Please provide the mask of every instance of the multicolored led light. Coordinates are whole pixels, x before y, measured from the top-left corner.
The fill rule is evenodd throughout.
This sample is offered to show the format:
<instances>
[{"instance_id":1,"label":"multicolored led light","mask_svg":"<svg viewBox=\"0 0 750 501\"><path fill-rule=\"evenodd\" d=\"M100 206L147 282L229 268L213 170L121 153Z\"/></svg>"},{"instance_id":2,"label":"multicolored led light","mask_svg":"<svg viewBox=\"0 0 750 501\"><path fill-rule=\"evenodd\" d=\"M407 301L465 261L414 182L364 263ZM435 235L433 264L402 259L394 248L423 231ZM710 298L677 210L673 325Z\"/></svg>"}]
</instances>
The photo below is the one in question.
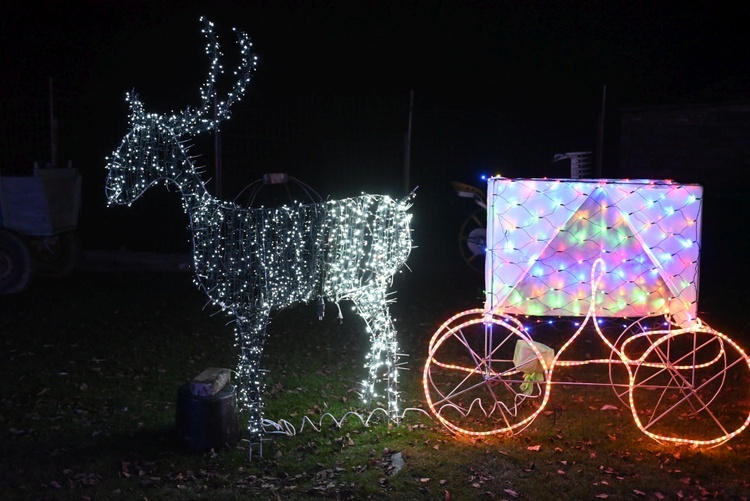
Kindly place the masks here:
<instances>
[{"instance_id":1,"label":"multicolored led light","mask_svg":"<svg viewBox=\"0 0 750 501\"><path fill-rule=\"evenodd\" d=\"M733 402L750 398L750 358L733 340L697 319L702 187L695 185L680 185L670 181L506 179L500 177L489 179L485 307L465 311L451 317L432 335L423 374L423 385L428 407L446 427L457 433L476 436L521 432L536 418L548 402L555 368L605 363L610 369L610 382L618 398L630 408L637 427L656 441L712 447L726 442L750 426L750 412ZM542 354L527 328L514 315L546 317L545 323L555 323L553 317L583 317L552 359L547 346ZM610 351L609 359L565 360L561 356L588 327ZM625 328L613 342L602 331L599 317L642 317ZM645 325L644 320L658 318L663 328ZM613 374L618 366L628 376L617 379ZM537 374L524 375L531 367Z\"/></svg>"},{"instance_id":2,"label":"multicolored led light","mask_svg":"<svg viewBox=\"0 0 750 501\"><path fill-rule=\"evenodd\" d=\"M502 308L505 313L562 316L585 316L590 302L588 275L594 261L602 258L606 272L595 300L598 316L637 317L652 315L670 315L680 323L695 319L698 299L698 267L700 251L702 186L678 184L668 181L624 180L578 180L514 179L497 177L488 179L488 211L486 276L488 309Z\"/></svg>"}]
</instances>

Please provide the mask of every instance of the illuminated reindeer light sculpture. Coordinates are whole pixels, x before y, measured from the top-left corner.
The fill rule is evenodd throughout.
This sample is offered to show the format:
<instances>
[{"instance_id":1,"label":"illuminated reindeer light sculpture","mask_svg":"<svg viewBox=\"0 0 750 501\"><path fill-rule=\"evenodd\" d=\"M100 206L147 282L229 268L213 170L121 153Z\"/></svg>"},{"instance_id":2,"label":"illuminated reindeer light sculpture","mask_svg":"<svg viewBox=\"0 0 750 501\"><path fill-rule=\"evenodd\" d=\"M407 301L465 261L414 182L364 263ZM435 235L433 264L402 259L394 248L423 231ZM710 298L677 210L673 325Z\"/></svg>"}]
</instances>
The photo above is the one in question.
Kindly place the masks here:
<instances>
[{"instance_id":1,"label":"illuminated reindeer light sculpture","mask_svg":"<svg viewBox=\"0 0 750 501\"><path fill-rule=\"evenodd\" d=\"M107 164L106 194L110 204L131 204L157 182L175 186L181 194L192 232L195 281L213 302L232 315L236 322L236 341L240 349L237 373L240 402L248 412L248 427L251 443L259 443L263 430L261 359L269 317L274 309L312 300L351 300L366 324L372 346L367 357L368 377L363 383L363 401L367 404L385 386L389 418L398 420L398 349L395 330L388 309L387 290L393 275L404 263L411 249L410 216L407 212L411 197L399 200L379 195L367 195L315 204L301 204L276 208L249 208L218 199L209 194L188 152L186 140L195 134L213 130L228 116L231 105L241 98L255 65L247 35L238 31L242 60L237 72L238 80L213 118L214 84L219 72L219 46L211 23L204 21L211 66L208 79L201 89L202 103L200 107L169 116L146 112L135 92L126 96L130 106L129 131Z\"/></svg>"}]
</instances>

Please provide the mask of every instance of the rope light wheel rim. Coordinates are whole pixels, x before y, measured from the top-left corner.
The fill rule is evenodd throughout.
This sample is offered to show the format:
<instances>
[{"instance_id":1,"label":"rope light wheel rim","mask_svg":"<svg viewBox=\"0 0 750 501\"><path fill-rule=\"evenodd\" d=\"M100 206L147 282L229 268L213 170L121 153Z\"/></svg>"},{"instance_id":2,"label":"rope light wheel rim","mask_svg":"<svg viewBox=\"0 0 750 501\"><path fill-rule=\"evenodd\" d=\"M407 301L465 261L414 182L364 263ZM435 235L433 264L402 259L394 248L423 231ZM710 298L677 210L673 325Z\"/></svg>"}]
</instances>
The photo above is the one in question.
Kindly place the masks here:
<instances>
[{"instance_id":1,"label":"rope light wheel rim","mask_svg":"<svg viewBox=\"0 0 750 501\"><path fill-rule=\"evenodd\" d=\"M442 424L455 433L472 436L519 433L529 426L544 408L549 398L551 387L551 370L543 356L523 330L523 326L514 318L487 313L480 308L459 313L441 326L433 337L423 373L423 386L428 407L432 413ZM529 349L519 365L512 361L518 340L522 341ZM541 380L528 382L524 378L523 368L539 367Z\"/></svg>"},{"instance_id":2,"label":"rope light wheel rim","mask_svg":"<svg viewBox=\"0 0 750 501\"><path fill-rule=\"evenodd\" d=\"M630 390L630 375L629 366L637 364L637 360L631 359L625 351L627 345L632 336L633 331L644 332L643 322L649 319L653 320L654 317L644 317L630 323L624 329L615 342L611 345L610 358L610 362L608 365L608 370L611 387L616 396L625 407L630 408L629 392Z\"/></svg>"},{"instance_id":3,"label":"rope light wheel rim","mask_svg":"<svg viewBox=\"0 0 750 501\"><path fill-rule=\"evenodd\" d=\"M429 343L428 349L428 353L432 353L435 342L441 337L443 336L444 332L464 322L466 317L470 318L479 314L484 314L485 310L482 308L471 309L462 311L454 315L445 321L434 333Z\"/></svg>"},{"instance_id":4,"label":"rope light wheel rim","mask_svg":"<svg viewBox=\"0 0 750 501\"><path fill-rule=\"evenodd\" d=\"M742 390L747 397L750 380L750 357L729 337L702 324L697 327L644 333L627 339L623 345L640 342L647 346L640 357L627 367L629 375L629 406L636 424L643 433L660 443L672 443L706 447L715 447L729 440L750 426L750 411L742 411L742 405L732 405L732 400L739 404L744 398L736 393Z\"/></svg>"}]
</instances>

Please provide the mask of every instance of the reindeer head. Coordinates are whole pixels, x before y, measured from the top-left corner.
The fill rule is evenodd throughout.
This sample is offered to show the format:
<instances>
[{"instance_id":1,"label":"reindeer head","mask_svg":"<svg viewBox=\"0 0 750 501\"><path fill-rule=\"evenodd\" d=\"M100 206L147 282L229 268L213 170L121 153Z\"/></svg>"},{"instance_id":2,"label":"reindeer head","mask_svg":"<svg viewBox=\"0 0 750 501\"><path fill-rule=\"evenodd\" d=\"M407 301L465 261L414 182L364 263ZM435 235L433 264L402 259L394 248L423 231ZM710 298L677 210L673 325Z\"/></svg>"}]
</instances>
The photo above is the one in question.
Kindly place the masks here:
<instances>
[{"instance_id":1,"label":"reindeer head","mask_svg":"<svg viewBox=\"0 0 750 501\"><path fill-rule=\"evenodd\" d=\"M225 100L217 103L214 111L215 92L214 84L221 70L220 59L220 48L211 22L202 17L204 25L203 32L208 40L206 51L211 60L208 79L200 89L202 102L200 107L193 109L189 107L182 113L167 115L145 112L143 104L133 90L126 98L130 105L129 130L107 164L108 173L105 190L109 204L130 204L142 195L148 188L161 181L177 181L186 174L197 174L184 145L186 140L199 133L216 129L221 121L229 117L231 105L240 99L255 67L256 59L250 52L251 44L247 35L242 32L237 32L241 53L241 62L236 74L239 78Z\"/></svg>"}]
</instances>

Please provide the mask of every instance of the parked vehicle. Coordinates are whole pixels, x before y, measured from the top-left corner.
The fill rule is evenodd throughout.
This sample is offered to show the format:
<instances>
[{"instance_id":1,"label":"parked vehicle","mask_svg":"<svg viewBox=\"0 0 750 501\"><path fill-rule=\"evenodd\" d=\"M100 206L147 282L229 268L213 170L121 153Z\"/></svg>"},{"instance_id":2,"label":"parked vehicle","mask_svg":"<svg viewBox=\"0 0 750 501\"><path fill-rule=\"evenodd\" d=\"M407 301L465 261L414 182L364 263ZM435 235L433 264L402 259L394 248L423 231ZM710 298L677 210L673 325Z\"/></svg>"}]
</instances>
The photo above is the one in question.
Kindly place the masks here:
<instances>
[{"instance_id":1,"label":"parked vehicle","mask_svg":"<svg viewBox=\"0 0 750 501\"><path fill-rule=\"evenodd\" d=\"M52 276L63 276L70 273L81 260L82 250L77 230L81 196L82 178L75 168L35 167L32 176L0 176L0 295L24 291L35 275Z\"/></svg>"}]
</instances>

